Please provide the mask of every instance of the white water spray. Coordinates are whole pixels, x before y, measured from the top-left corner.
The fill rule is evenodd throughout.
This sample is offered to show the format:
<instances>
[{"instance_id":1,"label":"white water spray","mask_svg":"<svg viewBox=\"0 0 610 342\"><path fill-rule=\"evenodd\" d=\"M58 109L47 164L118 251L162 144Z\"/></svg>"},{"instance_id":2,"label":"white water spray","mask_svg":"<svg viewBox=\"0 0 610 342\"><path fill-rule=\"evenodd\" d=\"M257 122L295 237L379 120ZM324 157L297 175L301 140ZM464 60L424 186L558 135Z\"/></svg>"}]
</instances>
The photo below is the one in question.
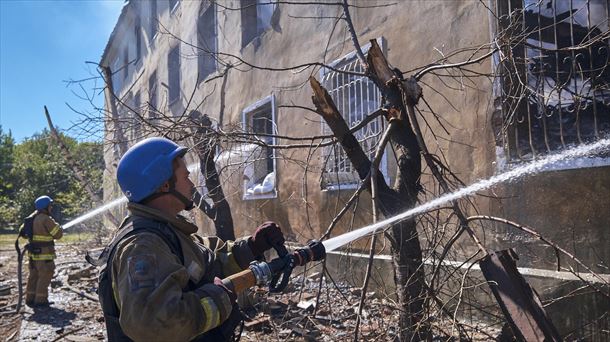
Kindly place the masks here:
<instances>
[{"instance_id":1,"label":"white water spray","mask_svg":"<svg viewBox=\"0 0 610 342\"><path fill-rule=\"evenodd\" d=\"M322 242L327 252L334 250L348 243L368 234L376 233L379 229L414 216L439 207L447 203L472 194L481 190L487 189L497 184L516 179L525 175L539 172L550 165L561 161L575 158L603 151L610 147L610 139L604 139L593 143L566 150L561 153L550 155L542 159L534 161L509 171L475 183L467 187L451 193L444 195L405 212L376 223L332 238Z\"/></svg>"},{"instance_id":2,"label":"white water spray","mask_svg":"<svg viewBox=\"0 0 610 342\"><path fill-rule=\"evenodd\" d=\"M104 205L76 218L62 226L64 230L89 219L108 210L112 208L128 201L126 197L122 197L114 200Z\"/></svg>"},{"instance_id":3,"label":"white water spray","mask_svg":"<svg viewBox=\"0 0 610 342\"><path fill-rule=\"evenodd\" d=\"M62 228L65 229L69 228L75 225L85 221L104 212L113 208L128 201L127 197L120 197L104 205L74 219L63 225ZM193 172L199 168L199 163L194 163L187 167L190 172Z\"/></svg>"}]
</instances>

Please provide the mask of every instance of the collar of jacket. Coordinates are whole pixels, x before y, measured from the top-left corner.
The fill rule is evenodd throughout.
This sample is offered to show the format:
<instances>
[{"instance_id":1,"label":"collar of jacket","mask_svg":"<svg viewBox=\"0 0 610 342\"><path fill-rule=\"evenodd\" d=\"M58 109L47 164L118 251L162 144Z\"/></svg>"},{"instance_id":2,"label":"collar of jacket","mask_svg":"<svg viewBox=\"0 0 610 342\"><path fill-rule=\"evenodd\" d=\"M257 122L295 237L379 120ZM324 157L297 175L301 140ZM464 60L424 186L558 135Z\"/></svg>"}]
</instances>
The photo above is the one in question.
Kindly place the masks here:
<instances>
[{"instance_id":1,"label":"collar of jacket","mask_svg":"<svg viewBox=\"0 0 610 342\"><path fill-rule=\"evenodd\" d=\"M187 236L197 232L198 229L196 225L188 221L184 217L179 215L172 217L156 209L138 203L134 203L130 202L128 205L128 209L132 215L150 218L159 221L167 223Z\"/></svg>"}]
</instances>

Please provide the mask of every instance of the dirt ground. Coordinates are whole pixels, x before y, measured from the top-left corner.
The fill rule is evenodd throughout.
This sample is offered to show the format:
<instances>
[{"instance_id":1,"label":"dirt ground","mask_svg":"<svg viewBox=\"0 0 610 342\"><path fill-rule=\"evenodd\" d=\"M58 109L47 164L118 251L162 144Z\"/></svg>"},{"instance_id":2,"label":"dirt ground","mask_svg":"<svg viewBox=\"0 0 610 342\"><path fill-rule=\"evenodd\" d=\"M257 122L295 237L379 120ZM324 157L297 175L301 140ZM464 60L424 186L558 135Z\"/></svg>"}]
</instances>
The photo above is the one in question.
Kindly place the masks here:
<instances>
[{"instance_id":1,"label":"dirt ground","mask_svg":"<svg viewBox=\"0 0 610 342\"><path fill-rule=\"evenodd\" d=\"M31 308L23 305L19 315L7 314L7 311L14 310L18 295L17 268L17 254L14 248L4 245L0 251L0 285L10 286L10 293L0 296L0 305L3 309L0 318L0 334L4 341L27 341L31 340L42 341L96 341L105 339L105 332L103 318L96 298L96 270L87 264L84 258L84 253L90 246L85 243L57 244L58 256L56 263L56 269L49 294L49 301L54 303L48 308ZM28 273L27 261L23 266L23 272L24 292Z\"/></svg>"},{"instance_id":2,"label":"dirt ground","mask_svg":"<svg viewBox=\"0 0 610 342\"><path fill-rule=\"evenodd\" d=\"M18 295L16 274L17 266L15 250L4 244L0 250L0 289L5 288L0 293L0 338L4 341L95 341L106 340L106 335L103 316L96 298L97 270L84 260L85 251L99 246L85 243L57 244L56 270L50 293L50 301L54 302L49 308L33 309L23 305L20 314L9 314L16 304ZM314 273L307 276L297 275L293 277L286 292L281 294L270 294L264 289L254 289L239 302L249 303L249 308L243 311L246 318L241 334L241 341L353 341L360 290L340 283L323 282L320 292L320 273ZM361 341L394 341L396 336L397 311L390 300L377 298L372 293L363 312L359 335ZM470 336L472 340L489 340L498 333L488 328L471 327ZM456 340L450 333L442 332L437 340ZM26 262L23 275L24 285L27 278L27 266Z\"/></svg>"}]
</instances>

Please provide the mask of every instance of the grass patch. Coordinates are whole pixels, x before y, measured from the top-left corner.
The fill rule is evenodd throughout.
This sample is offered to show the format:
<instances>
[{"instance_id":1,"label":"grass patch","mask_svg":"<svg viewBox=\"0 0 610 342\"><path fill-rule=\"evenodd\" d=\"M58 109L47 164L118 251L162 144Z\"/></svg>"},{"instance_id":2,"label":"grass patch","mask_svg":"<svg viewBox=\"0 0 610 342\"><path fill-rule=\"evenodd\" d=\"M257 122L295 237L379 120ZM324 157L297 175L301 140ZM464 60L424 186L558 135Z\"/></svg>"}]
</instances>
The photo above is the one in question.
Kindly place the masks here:
<instances>
[{"instance_id":1,"label":"grass patch","mask_svg":"<svg viewBox=\"0 0 610 342\"><path fill-rule=\"evenodd\" d=\"M64 234L62 238L57 242L62 243L69 243L67 244L93 240L95 238L95 234L91 232L80 232L82 233L74 232ZM8 234L0 234L0 246L4 247L9 246L13 246L18 234L15 233ZM25 239L20 239L20 246L23 247L27 243Z\"/></svg>"}]
</instances>

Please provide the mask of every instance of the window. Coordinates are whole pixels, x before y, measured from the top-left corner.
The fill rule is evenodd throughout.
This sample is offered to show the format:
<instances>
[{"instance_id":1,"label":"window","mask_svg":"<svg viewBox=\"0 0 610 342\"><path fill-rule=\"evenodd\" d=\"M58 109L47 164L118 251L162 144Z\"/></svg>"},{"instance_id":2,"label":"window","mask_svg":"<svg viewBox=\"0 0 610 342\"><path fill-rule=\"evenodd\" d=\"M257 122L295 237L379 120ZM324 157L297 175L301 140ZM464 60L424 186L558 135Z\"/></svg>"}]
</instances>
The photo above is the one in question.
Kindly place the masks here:
<instances>
[{"instance_id":1,"label":"window","mask_svg":"<svg viewBox=\"0 0 610 342\"><path fill-rule=\"evenodd\" d=\"M179 2L179 0L169 0L169 6L170 12L172 12L176 9Z\"/></svg>"},{"instance_id":2,"label":"window","mask_svg":"<svg viewBox=\"0 0 610 342\"><path fill-rule=\"evenodd\" d=\"M168 67L169 99L169 103L172 104L180 98L180 55L179 44L177 46L171 49L168 55Z\"/></svg>"},{"instance_id":3,"label":"window","mask_svg":"<svg viewBox=\"0 0 610 342\"><path fill-rule=\"evenodd\" d=\"M500 118L496 117L495 123L498 143L502 148L501 158L508 163L516 163L531 160L548 153L557 151L567 147L591 142L610 135L610 78L608 38L609 24L608 20L609 6L607 0L498 0L497 5L500 21L497 29L512 32L512 38L522 35L524 39L513 39L509 49L503 52L503 56L513 56L512 60L506 59L500 62L502 108Z\"/></svg>"},{"instance_id":4,"label":"window","mask_svg":"<svg viewBox=\"0 0 610 342\"><path fill-rule=\"evenodd\" d=\"M336 72L324 68L321 72L322 85L326 88L349 127L354 127L369 115L379 109L381 95L377 87L367 77ZM339 144L322 148L322 155L323 173L321 181L322 188L326 190L347 189L357 187L360 181L359 176ZM378 117L353 134L359 142L364 151L372 161L384 124L382 117ZM362 73L364 71L357 58L355 51L331 64L334 68L346 71ZM380 166L380 171L387 178L386 158L384 154ZM332 130L323 122L322 134L332 134ZM370 42L363 49L366 54L370 46ZM379 45L383 48L383 39Z\"/></svg>"},{"instance_id":5,"label":"window","mask_svg":"<svg viewBox=\"0 0 610 342\"><path fill-rule=\"evenodd\" d=\"M208 76L216 71L217 36L216 27L216 8L214 3L211 3L209 7L199 16L197 25L198 33L198 44L199 48L198 55L198 63L199 81L205 80Z\"/></svg>"},{"instance_id":6,"label":"window","mask_svg":"<svg viewBox=\"0 0 610 342\"><path fill-rule=\"evenodd\" d=\"M123 67L121 57L117 56L112 64L111 68L112 76L111 75L113 88L115 95L119 95L122 89L123 83L123 74L118 71Z\"/></svg>"},{"instance_id":7,"label":"window","mask_svg":"<svg viewBox=\"0 0 610 342\"><path fill-rule=\"evenodd\" d=\"M275 151L271 148L260 144L267 144L271 145L275 143L275 139L271 135L277 132L275 121L275 100L273 95L272 95L250 106L243 111L243 122L245 131L253 134L258 143L239 147L245 159L244 166L243 187L244 199L277 198L276 183Z\"/></svg>"},{"instance_id":8,"label":"window","mask_svg":"<svg viewBox=\"0 0 610 342\"><path fill-rule=\"evenodd\" d=\"M127 78L129 74L129 48L130 47L126 46L124 52L123 59L123 63L122 68L123 68L122 72L123 76L123 80L127 79Z\"/></svg>"},{"instance_id":9,"label":"window","mask_svg":"<svg viewBox=\"0 0 610 342\"><path fill-rule=\"evenodd\" d=\"M158 31L157 5L157 0L150 0L150 6L149 27L149 39L151 44Z\"/></svg>"},{"instance_id":10,"label":"window","mask_svg":"<svg viewBox=\"0 0 610 342\"><path fill-rule=\"evenodd\" d=\"M242 48L247 45L255 38L271 27L271 19L276 5L266 0L241 0L240 4L241 6L242 34Z\"/></svg>"},{"instance_id":11,"label":"window","mask_svg":"<svg viewBox=\"0 0 610 342\"><path fill-rule=\"evenodd\" d=\"M136 52L135 59L136 61L140 59L141 55L141 34L140 17L136 18L134 28L135 32L135 54Z\"/></svg>"},{"instance_id":12,"label":"window","mask_svg":"<svg viewBox=\"0 0 610 342\"><path fill-rule=\"evenodd\" d=\"M150 119L156 119L158 110L157 107L158 106L157 101L158 97L157 82L157 74L155 70L149 78L148 82L149 102L148 115Z\"/></svg>"},{"instance_id":13,"label":"window","mask_svg":"<svg viewBox=\"0 0 610 342\"><path fill-rule=\"evenodd\" d=\"M140 134L141 128L141 102L140 93L136 92L133 98L133 106L132 108L134 112L133 114L132 135L133 139L137 139L140 137L141 133Z\"/></svg>"}]
</instances>

